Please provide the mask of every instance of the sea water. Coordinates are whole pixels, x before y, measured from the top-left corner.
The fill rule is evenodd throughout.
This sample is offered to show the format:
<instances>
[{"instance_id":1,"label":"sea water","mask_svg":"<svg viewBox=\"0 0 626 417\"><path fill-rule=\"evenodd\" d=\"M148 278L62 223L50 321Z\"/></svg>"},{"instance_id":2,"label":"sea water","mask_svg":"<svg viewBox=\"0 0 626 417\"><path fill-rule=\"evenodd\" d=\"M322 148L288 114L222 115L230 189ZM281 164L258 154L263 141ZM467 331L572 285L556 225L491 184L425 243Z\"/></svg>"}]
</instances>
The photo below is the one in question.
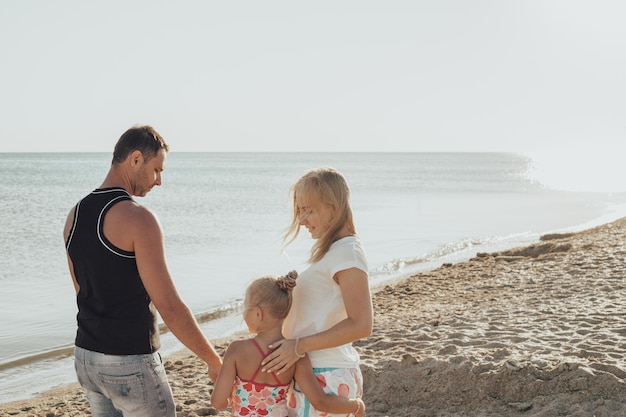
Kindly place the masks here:
<instances>
[{"instance_id":1,"label":"sea water","mask_svg":"<svg viewBox=\"0 0 626 417\"><path fill-rule=\"evenodd\" d=\"M329 165L342 171L350 183L356 227L368 254L372 286L419 270L468 259L477 253L535 242L542 233L581 228L615 219L625 214L626 193L588 190L573 192L550 188L533 174L533 160L525 155L492 153L171 153L167 158L162 185L137 201L153 210L163 227L168 265L180 293L202 323L202 328L209 338L223 337L244 328L238 311L246 284L262 274L282 274L292 269L304 269L312 241L305 230L295 242L283 250L282 237L290 220L289 187L308 169ZM62 234L65 219L74 203L101 184L110 165L110 153L28 153L24 154L0 154L0 314L0 403L28 397L45 390L75 381L70 353L76 329L76 308L74 290L69 276ZM170 334L163 336L164 354L182 348Z\"/></svg>"}]
</instances>

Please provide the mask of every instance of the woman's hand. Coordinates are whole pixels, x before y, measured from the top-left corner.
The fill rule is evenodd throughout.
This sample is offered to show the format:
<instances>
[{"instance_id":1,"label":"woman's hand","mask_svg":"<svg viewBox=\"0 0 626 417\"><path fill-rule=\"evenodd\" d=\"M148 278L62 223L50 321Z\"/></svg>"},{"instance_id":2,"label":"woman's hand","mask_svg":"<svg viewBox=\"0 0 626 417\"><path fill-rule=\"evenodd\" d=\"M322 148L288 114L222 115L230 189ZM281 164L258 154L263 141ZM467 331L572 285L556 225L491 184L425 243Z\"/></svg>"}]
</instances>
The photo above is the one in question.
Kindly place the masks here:
<instances>
[{"instance_id":1,"label":"woman's hand","mask_svg":"<svg viewBox=\"0 0 626 417\"><path fill-rule=\"evenodd\" d=\"M296 354L295 348L296 346L296 341L291 339L282 339L269 345L269 349L276 349L266 357L262 362L262 371L267 373L276 372L276 374L280 374L288 369L300 359ZM297 352L301 355L306 352Z\"/></svg>"}]
</instances>

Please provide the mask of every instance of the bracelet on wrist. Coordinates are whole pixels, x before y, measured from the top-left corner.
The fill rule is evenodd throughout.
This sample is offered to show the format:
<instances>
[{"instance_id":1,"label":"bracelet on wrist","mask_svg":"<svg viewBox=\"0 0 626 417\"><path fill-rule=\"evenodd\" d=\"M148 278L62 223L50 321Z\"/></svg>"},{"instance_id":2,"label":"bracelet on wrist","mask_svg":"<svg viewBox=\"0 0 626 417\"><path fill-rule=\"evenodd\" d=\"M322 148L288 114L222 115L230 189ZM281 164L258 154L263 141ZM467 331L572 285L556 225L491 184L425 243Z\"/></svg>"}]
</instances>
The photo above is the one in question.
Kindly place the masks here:
<instances>
[{"instance_id":1,"label":"bracelet on wrist","mask_svg":"<svg viewBox=\"0 0 626 417\"><path fill-rule=\"evenodd\" d=\"M355 400L357 404L356 410L352 414L356 416L359 412L361 407L361 404L358 398L356 399Z\"/></svg>"},{"instance_id":2,"label":"bracelet on wrist","mask_svg":"<svg viewBox=\"0 0 626 417\"><path fill-rule=\"evenodd\" d=\"M304 354L299 354L298 351L298 346L299 338L296 338L295 340L294 351L295 355L299 358L302 358L306 355Z\"/></svg>"}]
</instances>

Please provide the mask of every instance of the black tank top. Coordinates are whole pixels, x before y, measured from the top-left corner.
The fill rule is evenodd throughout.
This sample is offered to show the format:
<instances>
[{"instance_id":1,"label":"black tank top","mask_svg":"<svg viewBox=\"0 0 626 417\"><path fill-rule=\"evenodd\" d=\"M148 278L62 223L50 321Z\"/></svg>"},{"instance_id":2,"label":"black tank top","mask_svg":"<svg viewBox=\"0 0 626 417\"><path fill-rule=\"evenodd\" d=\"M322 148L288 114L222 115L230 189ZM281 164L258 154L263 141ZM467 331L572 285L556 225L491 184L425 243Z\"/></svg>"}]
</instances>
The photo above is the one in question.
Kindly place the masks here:
<instances>
[{"instance_id":1,"label":"black tank top","mask_svg":"<svg viewBox=\"0 0 626 417\"><path fill-rule=\"evenodd\" d=\"M144 287L138 272L134 252L123 251L111 244L103 234L103 223L105 214L117 202L133 199L123 188L106 188L93 191L76 205L73 225L66 243L66 247L74 268L74 274L80 287L77 297L78 311L77 318L78 328L75 344L84 349L113 355L147 354L155 352L160 346L156 311Z\"/></svg>"}]
</instances>

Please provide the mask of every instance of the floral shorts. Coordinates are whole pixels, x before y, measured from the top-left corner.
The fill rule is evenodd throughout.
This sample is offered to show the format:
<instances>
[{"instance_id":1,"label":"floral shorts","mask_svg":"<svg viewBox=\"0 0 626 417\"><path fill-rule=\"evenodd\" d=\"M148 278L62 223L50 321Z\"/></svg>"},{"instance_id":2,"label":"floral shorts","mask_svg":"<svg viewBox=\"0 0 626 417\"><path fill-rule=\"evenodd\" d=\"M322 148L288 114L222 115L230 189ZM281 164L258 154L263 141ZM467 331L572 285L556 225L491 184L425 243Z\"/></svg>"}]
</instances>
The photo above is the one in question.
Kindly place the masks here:
<instances>
[{"instance_id":1,"label":"floral shorts","mask_svg":"<svg viewBox=\"0 0 626 417\"><path fill-rule=\"evenodd\" d=\"M353 398L362 397L363 389L363 380L360 368L312 368L315 374L325 392L349 398ZM332 414L315 410L301 391L296 383L289 401L290 410L296 417L343 417L350 416L353 414Z\"/></svg>"}]
</instances>

